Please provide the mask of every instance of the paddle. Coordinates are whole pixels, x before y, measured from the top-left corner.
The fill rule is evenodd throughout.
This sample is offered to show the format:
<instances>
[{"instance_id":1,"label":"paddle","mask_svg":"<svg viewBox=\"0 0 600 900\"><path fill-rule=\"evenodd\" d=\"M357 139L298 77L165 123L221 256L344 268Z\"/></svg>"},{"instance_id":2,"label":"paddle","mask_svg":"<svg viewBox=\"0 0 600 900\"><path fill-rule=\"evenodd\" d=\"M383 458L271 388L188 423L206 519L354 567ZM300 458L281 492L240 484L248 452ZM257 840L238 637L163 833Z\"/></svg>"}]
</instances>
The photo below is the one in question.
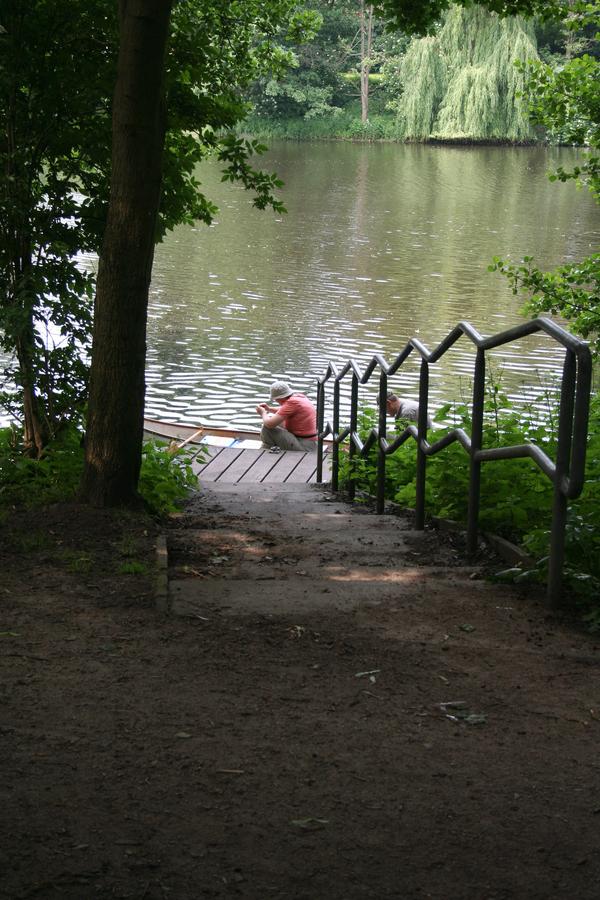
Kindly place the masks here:
<instances>
[{"instance_id":1,"label":"paddle","mask_svg":"<svg viewBox=\"0 0 600 900\"><path fill-rule=\"evenodd\" d=\"M173 454L188 444L204 434L204 428L202 427L194 433L183 441L179 443L176 441L171 442L168 448L168 453Z\"/></svg>"}]
</instances>

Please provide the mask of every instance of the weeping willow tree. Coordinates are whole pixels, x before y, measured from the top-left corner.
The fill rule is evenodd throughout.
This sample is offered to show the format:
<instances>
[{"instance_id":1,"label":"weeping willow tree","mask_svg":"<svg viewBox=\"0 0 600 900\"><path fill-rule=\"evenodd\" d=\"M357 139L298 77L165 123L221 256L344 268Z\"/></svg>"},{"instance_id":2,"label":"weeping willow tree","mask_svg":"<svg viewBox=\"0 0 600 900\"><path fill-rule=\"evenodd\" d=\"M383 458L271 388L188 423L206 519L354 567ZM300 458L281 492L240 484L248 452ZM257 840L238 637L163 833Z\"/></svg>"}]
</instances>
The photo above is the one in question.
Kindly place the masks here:
<instances>
[{"instance_id":1,"label":"weeping willow tree","mask_svg":"<svg viewBox=\"0 0 600 900\"><path fill-rule=\"evenodd\" d=\"M402 80L405 86L398 112L404 123L406 137L420 139L428 139L433 131L438 111L446 90L447 80L447 68L439 51L437 38L427 37L411 41L402 65Z\"/></svg>"},{"instance_id":2,"label":"weeping willow tree","mask_svg":"<svg viewBox=\"0 0 600 900\"><path fill-rule=\"evenodd\" d=\"M448 12L443 26L436 36L412 41L402 62L401 76L405 90L397 107L406 139L421 139L524 142L533 138L525 107L517 96L525 89L524 76L514 65L515 61L538 59L533 25L519 17L501 18L476 6L465 8L454 6Z\"/></svg>"}]
</instances>

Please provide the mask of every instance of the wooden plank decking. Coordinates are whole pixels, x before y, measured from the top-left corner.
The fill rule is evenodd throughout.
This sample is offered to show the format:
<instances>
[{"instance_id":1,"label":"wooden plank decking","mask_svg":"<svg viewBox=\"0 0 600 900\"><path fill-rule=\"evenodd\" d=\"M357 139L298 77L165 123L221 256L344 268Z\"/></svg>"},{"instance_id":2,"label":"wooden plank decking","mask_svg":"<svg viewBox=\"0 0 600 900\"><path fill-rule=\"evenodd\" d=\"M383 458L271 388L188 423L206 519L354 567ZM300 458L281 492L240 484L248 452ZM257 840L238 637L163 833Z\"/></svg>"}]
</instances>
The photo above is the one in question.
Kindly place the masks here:
<instances>
[{"instance_id":1,"label":"wooden plank decking","mask_svg":"<svg viewBox=\"0 0 600 900\"><path fill-rule=\"evenodd\" d=\"M264 449L244 449L233 447L222 448L207 446L204 449L204 457L193 462L194 471L202 482L239 483L316 483L317 453L304 453L288 451L273 453ZM323 480L328 480L330 469L329 459L326 455L323 465Z\"/></svg>"}]
</instances>

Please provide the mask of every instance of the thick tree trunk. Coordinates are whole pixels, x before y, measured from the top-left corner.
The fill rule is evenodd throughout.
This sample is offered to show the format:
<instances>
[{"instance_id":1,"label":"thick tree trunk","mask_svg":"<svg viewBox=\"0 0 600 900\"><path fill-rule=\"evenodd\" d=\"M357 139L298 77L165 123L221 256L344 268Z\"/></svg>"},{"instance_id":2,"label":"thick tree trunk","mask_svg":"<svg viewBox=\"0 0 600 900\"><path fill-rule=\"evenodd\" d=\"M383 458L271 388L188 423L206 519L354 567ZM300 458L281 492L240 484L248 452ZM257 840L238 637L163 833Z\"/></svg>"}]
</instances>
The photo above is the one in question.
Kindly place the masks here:
<instances>
[{"instance_id":1,"label":"thick tree trunk","mask_svg":"<svg viewBox=\"0 0 600 900\"><path fill-rule=\"evenodd\" d=\"M165 121L163 86L165 52L173 0L120 0L120 45L113 113L113 149L110 203L99 265L95 308L89 407L86 441L86 458L81 490L83 500L99 506L122 505L135 502L141 459L145 386L146 330L148 296L154 252L156 221L160 197Z\"/></svg>"}]
</instances>

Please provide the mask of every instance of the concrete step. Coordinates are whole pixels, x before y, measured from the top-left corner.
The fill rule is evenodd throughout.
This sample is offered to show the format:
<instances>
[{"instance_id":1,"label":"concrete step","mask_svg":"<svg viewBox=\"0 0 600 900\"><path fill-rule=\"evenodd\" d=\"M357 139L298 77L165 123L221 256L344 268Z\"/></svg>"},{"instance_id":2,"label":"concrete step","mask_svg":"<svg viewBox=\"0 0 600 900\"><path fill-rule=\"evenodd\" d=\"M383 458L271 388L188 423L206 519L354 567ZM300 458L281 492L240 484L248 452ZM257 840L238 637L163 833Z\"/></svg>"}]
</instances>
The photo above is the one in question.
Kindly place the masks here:
<instances>
[{"instance_id":1,"label":"concrete step","mask_svg":"<svg viewBox=\"0 0 600 900\"><path fill-rule=\"evenodd\" d=\"M316 610L353 610L361 606L372 607L401 598L407 600L433 588L434 584L448 577L448 553L438 558L430 553L432 540L435 546L438 538L430 534L424 548L422 534L413 532L409 520L397 515L375 515L357 504L345 503L323 487L312 485L207 485L190 501L184 513L173 520L168 536L171 611L179 615L254 614L292 616ZM457 565L457 559L451 558L454 580L468 581L477 571L477 567Z\"/></svg>"}]
</instances>

